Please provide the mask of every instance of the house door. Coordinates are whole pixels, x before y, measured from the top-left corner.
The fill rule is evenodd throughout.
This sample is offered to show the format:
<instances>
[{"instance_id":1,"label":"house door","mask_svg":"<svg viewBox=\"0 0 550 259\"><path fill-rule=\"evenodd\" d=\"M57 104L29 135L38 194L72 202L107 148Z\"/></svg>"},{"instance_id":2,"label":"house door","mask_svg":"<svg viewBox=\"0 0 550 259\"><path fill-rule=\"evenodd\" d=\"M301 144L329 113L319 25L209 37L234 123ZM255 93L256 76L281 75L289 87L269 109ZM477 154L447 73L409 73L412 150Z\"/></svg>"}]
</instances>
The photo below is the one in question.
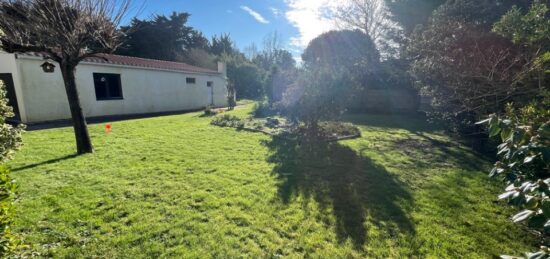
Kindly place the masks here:
<instances>
[{"instance_id":1,"label":"house door","mask_svg":"<svg viewBox=\"0 0 550 259\"><path fill-rule=\"evenodd\" d=\"M214 91L213 82L209 81L207 82L207 86L209 94L208 93L209 99L208 98L209 105L214 105Z\"/></svg>"},{"instance_id":2,"label":"house door","mask_svg":"<svg viewBox=\"0 0 550 259\"><path fill-rule=\"evenodd\" d=\"M13 111L15 115L15 117L10 119L13 120L19 121L21 120L16 95L13 79L12 74L8 73L0 73L0 80L4 82L6 92L6 96L8 100L8 104L13 108Z\"/></svg>"}]
</instances>

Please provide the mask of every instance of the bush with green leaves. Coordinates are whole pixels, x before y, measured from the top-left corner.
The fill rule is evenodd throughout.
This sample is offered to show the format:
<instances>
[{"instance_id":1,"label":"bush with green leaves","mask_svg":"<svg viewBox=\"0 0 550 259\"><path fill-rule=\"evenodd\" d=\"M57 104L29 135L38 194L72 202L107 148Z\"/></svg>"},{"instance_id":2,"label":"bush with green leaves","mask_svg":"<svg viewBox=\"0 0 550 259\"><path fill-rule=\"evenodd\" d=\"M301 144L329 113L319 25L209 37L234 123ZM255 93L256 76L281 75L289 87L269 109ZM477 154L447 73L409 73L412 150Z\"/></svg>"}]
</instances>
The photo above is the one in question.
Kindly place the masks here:
<instances>
[{"instance_id":1,"label":"bush with green leaves","mask_svg":"<svg viewBox=\"0 0 550 259\"><path fill-rule=\"evenodd\" d=\"M233 115L225 114L224 115L218 116L217 116L211 121L211 125L213 125L221 127L226 127L237 128L242 129L245 125L244 121L238 117Z\"/></svg>"},{"instance_id":2,"label":"bush with green leaves","mask_svg":"<svg viewBox=\"0 0 550 259\"><path fill-rule=\"evenodd\" d=\"M506 114L501 117L494 115L478 124L488 124L490 137L498 137L502 143L498 147L498 159L489 176L500 178L508 183L505 192L499 195L499 199L508 201L510 205L516 206L522 210L511 218L516 223L524 223L530 228L539 233L545 245L537 253L526 253L527 258L550 258L549 243L547 239L550 235L550 103L550 98L546 97L541 101L536 101L521 109L516 110L508 106Z\"/></svg>"},{"instance_id":3,"label":"bush with green leaves","mask_svg":"<svg viewBox=\"0 0 550 259\"><path fill-rule=\"evenodd\" d=\"M15 249L18 243L18 239L11 233L10 227L12 223L14 214L14 208L13 204L16 194L16 185L9 175L10 171L4 166L0 166L0 257L8 255Z\"/></svg>"},{"instance_id":4,"label":"bush with green leaves","mask_svg":"<svg viewBox=\"0 0 550 259\"><path fill-rule=\"evenodd\" d=\"M258 118L272 116L277 114L277 112L275 108L270 104L268 100L264 100L255 103L253 109L253 113L254 117Z\"/></svg>"},{"instance_id":5,"label":"bush with green leaves","mask_svg":"<svg viewBox=\"0 0 550 259\"><path fill-rule=\"evenodd\" d=\"M14 210L13 208L13 204L15 197L16 185L9 175L9 171L5 166L0 166L0 257L8 256L15 248L18 243L17 238L11 233L10 226L12 222ZM15 151L18 150L21 144L21 133L23 129L23 126L14 127L6 123L6 119L14 116L13 110L8 104L4 88L2 81L0 81L0 164L12 158Z\"/></svg>"}]
</instances>

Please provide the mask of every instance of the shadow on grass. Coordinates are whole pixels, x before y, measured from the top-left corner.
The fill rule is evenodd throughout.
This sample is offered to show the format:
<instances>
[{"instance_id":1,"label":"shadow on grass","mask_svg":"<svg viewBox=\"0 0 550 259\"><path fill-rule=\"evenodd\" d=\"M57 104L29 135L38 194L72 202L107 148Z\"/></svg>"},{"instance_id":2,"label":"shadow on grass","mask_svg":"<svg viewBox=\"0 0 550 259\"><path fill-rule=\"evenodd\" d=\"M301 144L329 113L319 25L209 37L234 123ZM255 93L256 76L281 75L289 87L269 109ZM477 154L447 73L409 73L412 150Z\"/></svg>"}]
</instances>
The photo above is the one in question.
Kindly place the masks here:
<instances>
[{"instance_id":1,"label":"shadow on grass","mask_svg":"<svg viewBox=\"0 0 550 259\"><path fill-rule=\"evenodd\" d=\"M294 197L301 196L306 200L314 199L320 205L321 213L327 215L330 211L334 216L336 223L330 223L329 218L322 220L329 224L335 224L335 230L340 243L350 238L357 249L360 249L368 240L365 221L368 216L373 223L383 225L388 228L389 234L400 232L415 233L414 225L409 216L409 207L412 203L412 196L400 181L386 171L384 167L376 164L368 158L358 156L356 152L349 148L336 143L301 144L294 141L275 138L264 143L272 152L267 161L275 164L274 173L281 181L278 187L278 194L282 201L288 205Z\"/></svg>"},{"instance_id":2,"label":"shadow on grass","mask_svg":"<svg viewBox=\"0 0 550 259\"><path fill-rule=\"evenodd\" d=\"M391 129L404 129L410 131L431 132L443 130L444 128L440 125L428 122L428 118L424 115L420 114L411 114L407 115L399 114L347 114L342 117L343 122L344 121L350 122L358 126L364 126Z\"/></svg>"},{"instance_id":3,"label":"shadow on grass","mask_svg":"<svg viewBox=\"0 0 550 259\"><path fill-rule=\"evenodd\" d=\"M23 170L30 169L38 167L45 165L52 164L66 160L78 157L80 155L76 154L70 154L72 155L67 155L59 158L53 159L48 160L32 164L16 168L11 169L12 172L22 171Z\"/></svg>"},{"instance_id":4,"label":"shadow on grass","mask_svg":"<svg viewBox=\"0 0 550 259\"><path fill-rule=\"evenodd\" d=\"M478 140L449 134L447 136L451 137L452 141L442 141L432 137L429 133L445 132L443 125L428 122L428 118L424 115L420 114L412 114L408 115L396 114L348 114L342 118L344 121L352 123L358 126L373 127L383 130L402 129L408 131L408 133L395 133L397 136L388 143L387 150L380 150L384 156L385 151L398 151L405 154L415 161L415 164L419 167L433 167L433 162L450 163L463 166L463 168L471 170L485 170L484 162L491 161L495 158L483 152L479 147Z\"/></svg>"}]
</instances>

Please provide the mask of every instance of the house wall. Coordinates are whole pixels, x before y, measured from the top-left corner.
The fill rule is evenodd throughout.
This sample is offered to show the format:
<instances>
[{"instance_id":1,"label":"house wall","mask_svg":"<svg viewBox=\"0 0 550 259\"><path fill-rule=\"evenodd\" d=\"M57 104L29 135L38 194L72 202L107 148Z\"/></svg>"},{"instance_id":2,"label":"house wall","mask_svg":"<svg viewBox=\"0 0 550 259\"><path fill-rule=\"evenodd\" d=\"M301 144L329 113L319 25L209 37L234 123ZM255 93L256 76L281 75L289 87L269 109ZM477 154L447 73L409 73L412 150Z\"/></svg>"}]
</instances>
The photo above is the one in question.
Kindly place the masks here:
<instances>
[{"instance_id":1,"label":"house wall","mask_svg":"<svg viewBox=\"0 0 550 259\"><path fill-rule=\"evenodd\" d=\"M221 74L201 74L166 71L116 65L91 63L81 63L77 68L76 74L77 86L84 114L88 117L140 114L200 109L210 104L209 89L206 81L214 81L214 106L226 106L226 97L227 93L225 76ZM21 83L21 91L17 93L23 100L19 105L25 107L26 114L25 123L39 122L66 119L70 118L70 113L62 78L59 68L55 68L55 73L48 74L43 72L40 66L44 61L36 58L20 56L17 60L17 69L20 73ZM123 99L119 100L96 101L93 73L107 73L120 74L121 80ZM196 84L186 84L186 77L196 77Z\"/></svg>"},{"instance_id":2,"label":"house wall","mask_svg":"<svg viewBox=\"0 0 550 259\"><path fill-rule=\"evenodd\" d=\"M22 121L26 121L27 117L26 116L26 112L25 108L23 104L24 101L22 95L20 94L22 91L22 87L20 74L17 68L17 64L15 56L16 55L5 53L0 52L0 73L7 73L12 75L12 77L16 94L17 101L19 105L19 110L20 116Z\"/></svg>"}]
</instances>

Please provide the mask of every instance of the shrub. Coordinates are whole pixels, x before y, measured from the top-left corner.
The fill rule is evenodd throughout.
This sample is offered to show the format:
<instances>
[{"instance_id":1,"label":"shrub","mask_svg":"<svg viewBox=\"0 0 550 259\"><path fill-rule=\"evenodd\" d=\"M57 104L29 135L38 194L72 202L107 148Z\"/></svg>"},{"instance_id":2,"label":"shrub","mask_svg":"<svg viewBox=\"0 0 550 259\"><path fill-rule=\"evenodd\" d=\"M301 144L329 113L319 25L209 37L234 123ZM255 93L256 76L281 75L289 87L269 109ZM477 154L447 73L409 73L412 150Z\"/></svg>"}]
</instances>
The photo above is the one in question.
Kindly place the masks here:
<instances>
[{"instance_id":1,"label":"shrub","mask_svg":"<svg viewBox=\"0 0 550 259\"><path fill-rule=\"evenodd\" d=\"M509 107L506 115L501 118L495 115L481 122L489 125L489 136L494 137L499 137L502 143L498 147L498 160L490 173L490 177L499 177L508 183L504 193L499 195L499 199L506 200L512 205L523 210L513 216L512 220L517 223L525 222L527 226L537 231L543 237L548 237L550 233L550 104L550 97L543 100L535 102L517 111ZM550 251L543 246L540 252L527 254L527 258L550 258Z\"/></svg>"},{"instance_id":2,"label":"shrub","mask_svg":"<svg viewBox=\"0 0 550 259\"><path fill-rule=\"evenodd\" d=\"M16 238L11 234L10 227L13 215L13 202L15 198L15 192L16 186L10 178L9 175L9 170L3 166L0 166L0 257L7 257L13 250L16 246L17 242ZM12 158L13 154L21 146L21 132L23 128L22 126L14 127L5 122L6 118L14 117L13 109L8 105L8 101L5 97L5 91L2 81L0 81L0 164Z\"/></svg>"},{"instance_id":3,"label":"shrub","mask_svg":"<svg viewBox=\"0 0 550 259\"><path fill-rule=\"evenodd\" d=\"M225 115L217 116L211 121L211 125L213 125L221 127L242 128L244 127L244 121L234 115L224 114Z\"/></svg>"},{"instance_id":4,"label":"shrub","mask_svg":"<svg viewBox=\"0 0 550 259\"><path fill-rule=\"evenodd\" d=\"M263 100L265 101L256 102L253 108L253 113L254 117L258 118L261 117L266 117L271 116L276 114L276 112L272 107L267 100Z\"/></svg>"},{"instance_id":5,"label":"shrub","mask_svg":"<svg viewBox=\"0 0 550 259\"><path fill-rule=\"evenodd\" d=\"M9 171L5 166L0 166L0 257L6 256L10 254L15 248L18 241L16 237L11 233L10 225L12 224L13 216L14 212L14 208L13 204L15 197L16 186L14 182L9 176Z\"/></svg>"}]
</instances>

